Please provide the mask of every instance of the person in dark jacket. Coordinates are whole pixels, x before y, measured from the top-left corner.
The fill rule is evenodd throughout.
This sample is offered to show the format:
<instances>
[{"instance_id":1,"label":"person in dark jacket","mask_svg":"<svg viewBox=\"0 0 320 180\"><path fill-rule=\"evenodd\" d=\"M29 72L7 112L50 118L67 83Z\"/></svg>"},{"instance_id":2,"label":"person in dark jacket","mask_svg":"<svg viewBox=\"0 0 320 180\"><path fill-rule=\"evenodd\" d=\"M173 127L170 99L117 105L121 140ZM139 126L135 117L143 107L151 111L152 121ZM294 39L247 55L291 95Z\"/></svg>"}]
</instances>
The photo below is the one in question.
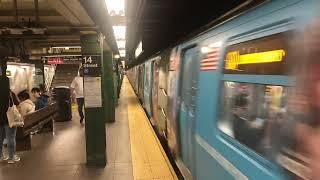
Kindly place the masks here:
<instances>
[{"instance_id":1,"label":"person in dark jacket","mask_svg":"<svg viewBox=\"0 0 320 180\"><path fill-rule=\"evenodd\" d=\"M48 106L50 97L49 93L46 91L46 88L44 84L39 84L40 94L41 105L44 107Z\"/></svg>"},{"instance_id":2,"label":"person in dark jacket","mask_svg":"<svg viewBox=\"0 0 320 180\"><path fill-rule=\"evenodd\" d=\"M33 88L31 91L31 92L36 99L35 101L36 109L37 110L41 109L47 106L48 104L49 95L48 97L45 93L41 92L40 88Z\"/></svg>"},{"instance_id":3,"label":"person in dark jacket","mask_svg":"<svg viewBox=\"0 0 320 180\"><path fill-rule=\"evenodd\" d=\"M17 128L10 128L8 124L7 111L10 105L13 105L14 102L11 102L10 93L10 86L8 77L6 77L6 72L7 66L5 61L1 60L0 61L0 92L0 161L6 161L10 164L20 161L20 156L19 158L16 154L15 156L16 146L16 132ZM4 157L3 150L3 145L4 137L6 137L8 142L8 151L9 157Z\"/></svg>"},{"instance_id":4,"label":"person in dark jacket","mask_svg":"<svg viewBox=\"0 0 320 180\"><path fill-rule=\"evenodd\" d=\"M245 145L257 151L258 145L260 144L260 140L263 134L263 130L262 126L256 126L253 120L254 118L248 116L248 105L249 103L246 94L239 94L234 98L233 129L235 139L236 139Z\"/></svg>"}]
</instances>

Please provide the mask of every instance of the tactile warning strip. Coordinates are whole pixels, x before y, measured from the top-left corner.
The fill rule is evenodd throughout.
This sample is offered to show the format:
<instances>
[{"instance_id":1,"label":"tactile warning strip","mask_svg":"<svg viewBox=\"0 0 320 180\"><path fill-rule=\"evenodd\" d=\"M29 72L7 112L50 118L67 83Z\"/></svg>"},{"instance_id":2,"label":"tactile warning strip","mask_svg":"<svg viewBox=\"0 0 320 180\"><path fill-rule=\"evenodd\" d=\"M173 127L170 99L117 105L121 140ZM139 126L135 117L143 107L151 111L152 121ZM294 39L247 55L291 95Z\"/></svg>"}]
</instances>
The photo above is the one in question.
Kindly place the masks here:
<instances>
[{"instance_id":1,"label":"tactile warning strip","mask_svg":"<svg viewBox=\"0 0 320 180\"><path fill-rule=\"evenodd\" d=\"M154 131L145 113L138 100L134 91L127 78L125 76L124 80L124 84L126 99L131 102L128 102L128 115L130 134L131 149L132 157L133 169L133 173L134 179L140 180L141 179L149 180L153 179L156 180L173 180L178 179Z\"/></svg>"}]
</instances>

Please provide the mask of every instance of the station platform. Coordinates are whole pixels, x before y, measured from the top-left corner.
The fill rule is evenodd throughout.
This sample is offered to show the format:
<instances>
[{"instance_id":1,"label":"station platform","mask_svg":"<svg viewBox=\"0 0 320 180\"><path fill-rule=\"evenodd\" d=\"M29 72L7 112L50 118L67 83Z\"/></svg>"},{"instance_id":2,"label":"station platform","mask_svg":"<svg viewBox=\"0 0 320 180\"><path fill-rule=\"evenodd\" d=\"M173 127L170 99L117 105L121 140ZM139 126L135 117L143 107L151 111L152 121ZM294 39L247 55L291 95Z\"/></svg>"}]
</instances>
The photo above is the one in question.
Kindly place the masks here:
<instances>
[{"instance_id":1,"label":"station platform","mask_svg":"<svg viewBox=\"0 0 320 180\"><path fill-rule=\"evenodd\" d=\"M123 83L119 103L116 112L116 122L111 124L106 124L107 138L107 166L103 168L86 167L85 162L85 127L78 122L79 117L75 111L73 114L73 120L69 122L55 122L54 133L45 133L37 134L32 137L32 150L18 153L21 157L21 162L11 165L4 163L0 164L0 179L7 180L16 180L20 179L29 180L54 180L58 179L65 180L126 180L134 179L155 180L171 180L178 179L156 135L127 78L125 77Z\"/></svg>"}]
</instances>

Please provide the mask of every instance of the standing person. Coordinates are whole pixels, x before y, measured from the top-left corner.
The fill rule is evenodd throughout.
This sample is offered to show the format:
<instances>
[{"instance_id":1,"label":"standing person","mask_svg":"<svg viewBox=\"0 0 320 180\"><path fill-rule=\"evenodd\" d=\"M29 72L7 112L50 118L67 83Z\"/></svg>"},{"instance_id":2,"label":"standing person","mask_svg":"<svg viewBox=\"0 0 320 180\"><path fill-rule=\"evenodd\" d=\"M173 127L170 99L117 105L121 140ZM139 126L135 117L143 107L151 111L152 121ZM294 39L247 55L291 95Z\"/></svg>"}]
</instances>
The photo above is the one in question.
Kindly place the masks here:
<instances>
[{"instance_id":1,"label":"standing person","mask_svg":"<svg viewBox=\"0 0 320 180\"><path fill-rule=\"evenodd\" d=\"M82 70L79 70L78 76L74 78L74 79L71 84L71 89L72 95L74 92L76 97L78 108L78 110L80 118L80 123L83 123L84 115L83 111L84 103L83 83L83 74Z\"/></svg>"},{"instance_id":2,"label":"standing person","mask_svg":"<svg viewBox=\"0 0 320 180\"><path fill-rule=\"evenodd\" d=\"M7 114L6 114L10 104L12 104L15 102L10 102L10 89L9 80L7 76L6 78L6 71L7 67L6 62L2 61L0 61L0 92L0 100L1 98L0 105L0 162L6 161L10 164L20 161L20 157L16 155L15 156L16 146L16 133L17 129L16 127L12 128L9 127L8 122ZM3 153L3 146L4 136L6 136L8 143L8 151L9 157L5 157Z\"/></svg>"},{"instance_id":3,"label":"standing person","mask_svg":"<svg viewBox=\"0 0 320 180\"><path fill-rule=\"evenodd\" d=\"M16 95L13 91L10 90L11 96L12 96L13 104L17 106L18 108L19 102L19 101ZM8 143L7 144L7 139L5 138L3 143L6 147Z\"/></svg>"}]
</instances>

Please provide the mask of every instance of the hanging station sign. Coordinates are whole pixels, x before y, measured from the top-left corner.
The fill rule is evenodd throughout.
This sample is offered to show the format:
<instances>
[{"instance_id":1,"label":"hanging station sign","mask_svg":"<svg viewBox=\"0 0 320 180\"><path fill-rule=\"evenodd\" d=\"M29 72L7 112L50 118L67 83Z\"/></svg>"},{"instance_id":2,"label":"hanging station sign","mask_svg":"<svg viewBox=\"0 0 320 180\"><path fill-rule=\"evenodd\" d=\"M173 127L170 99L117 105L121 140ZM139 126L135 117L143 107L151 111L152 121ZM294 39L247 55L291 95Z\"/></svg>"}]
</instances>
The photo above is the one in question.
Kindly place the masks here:
<instances>
[{"instance_id":1,"label":"hanging station sign","mask_svg":"<svg viewBox=\"0 0 320 180\"><path fill-rule=\"evenodd\" d=\"M84 56L83 57L83 72L85 77L100 77L102 73L101 70L101 56L99 55L86 55Z\"/></svg>"},{"instance_id":2,"label":"hanging station sign","mask_svg":"<svg viewBox=\"0 0 320 180\"><path fill-rule=\"evenodd\" d=\"M51 57L47 59L47 63L51 65L54 64L64 64L64 59L61 57Z\"/></svg>"},{"instance_id":3,"label":"hanging station sign","mask_svg":"<svg viewBox=\"0 0 320 180\"><path fill-rule=\"evenodd\" d=\"M42 60L48 64L66 64L81 63L82 61L82 56L58 56L54 57L42 57Z\"/></svg>"}]
</instances>

